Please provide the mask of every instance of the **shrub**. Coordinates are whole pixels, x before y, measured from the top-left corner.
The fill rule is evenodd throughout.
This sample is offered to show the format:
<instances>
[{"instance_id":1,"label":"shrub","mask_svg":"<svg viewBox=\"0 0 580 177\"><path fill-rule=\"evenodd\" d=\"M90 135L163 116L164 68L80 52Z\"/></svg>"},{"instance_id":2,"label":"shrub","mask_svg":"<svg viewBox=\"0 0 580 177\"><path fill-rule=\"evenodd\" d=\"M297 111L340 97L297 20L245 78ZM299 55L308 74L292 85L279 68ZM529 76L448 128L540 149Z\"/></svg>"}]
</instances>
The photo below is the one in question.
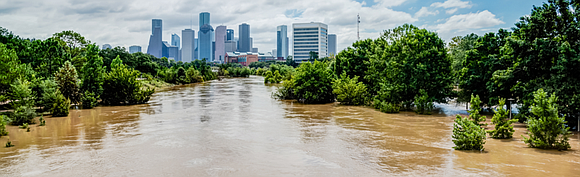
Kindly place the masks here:
<instances>
[{"instance_id":1,"label":"shrub","mask_svg":"<svg viewBox=\"0 0 580 177\"><path fill-rule=\"evenodd\" d=\"M58 72L55 73L55 80L59 87L59 89L63 96L68 99L73 103L79 103L81 98L79 85L78 84L78 77L77 72L73 65L68 61L66 61L64 65L60 68Z\"/></svg>"},{"instance_id":2,"label":"shrub","mask_svg":"<svg viewBox=\"0 0 580 177\"><path fill-rule=\"evenodd\" d=\"M12 85L11 83L11 91L12 89L11 98L13 100L10 105L14 108L17 108L23 106L27 107L31 107L34 106L35 100L34 102L33 92L31 88L31 84L28 80L24 79L16 79Z\"/></svg>"},{"instance_id":3,"label":"shrub","mask_svg":"<svg viewBox=\"0 0 580 177\"><path fill-rule=\"evenodd\" d=\"M375 108L378 109L382 112L387 113L399 113L400 111L401 106L398 104L392 103L385 101L380 101L379 99L375 98L373 102Z\"/></svg>"},{"instance_id":4,"label":"shrub","mask_svg":"<svg viewBox=\"0 0 580 177\"><path fill-rule=\"evenodd\" d=\"M19 106L21 107L17 107L14 112L12 122L13 125L21 125L27 123L34 123L34 118L36 117L36 113L35 110L30 107L26 106Z\"/></svg>"},{"instance_id":5,"label":"shrub","mask_svg":"<svg viewBox=\"0 0 580 177\"><path fill-rule=\"evenodd\" d=\"M494 130L487 131L490 135L492 138L499 139L507 139L512 138L513 132L516 132L513 128L512 123L516 122L519 120L515 119L508 120L508 113L504 107L505 103L505 99L500 99L499 102L498 109L496 110L494 115L492 119L492 123L495 124Z\"/></svg>"},{"instance_id":6,"label":"shrub","mask_svg":"<svg viewBox=\"0 0 580 177\"><path fill-rule=\"evenodd\" d=\"M367 88L362 82L358 82L359 76L354 76L353 78L349 78L346 73L342 73L339 79L335 79L332 86L333 88L333 93L337 95L337 99L341 104L350 105L361 105L365 104L365 99L367 96Z\"/></svg>"},{"instance_id":7,"label":"shrub","mask_svg":"<svg viewBox=\"0 0 580 177\"><path fill-rule=\"evenodd\" d=\"M416 113L421 114L425 114L430 115L432 110L434 109L434 106L432 101L430 101L429 96L428 96L426 91L422 89L419 90L419 95L416 95L415 98L415 104L417 108L416 111Z\"/></svg>"},{"instance_id":8,"label":"shrub","mask_svg":"<svg viewBox=\"0 0 580 177\"><path fill-rule=\"evenodd\" d=\"M202 74L193 67L189 67L191 68L188 68L185 74L186 76L186 78L189 83L193 83L204 82L203 76L200 75Z\"/></svg>"},{"instance_id":9,"label":"shrub","mask_svg":"<svg viewBox=\"0 0 580 177\"><path fill-rule=\"evenodd\" d=\"M91 44L87 45L87 62L82 68L82 79L81 90L85 92L85 97L87 92L94 94L93 98L98 98L102 94L103 90L102 86L104 81L105 68L103 65L103 58L98 55L98 50L99 52L98 46ZM83 108L85 107L83 101ZM86 98L81 98L84 100Z\"/></svg>"},{"instance_id":10,"label":"shrub","mask_svg":"<svg viewBox=\"0 0 580 177\"><path fill-rule=\"evenodd\" d=\"M13 147L14 146L10 140L11 139L8 139L6 144L5 147Z\"/></svg>"},{"instance_id":11,"label":"shrub","mask_svg":"<svg viewBox=\"0 0 580 177\"><path fill-rule=\"evenodd\" d=\"M50 111L52 108L54 101L56 100L57 92L60 93L59 89L58 91L58 86L55 81L51 79L47 79L40 82L39 87L39 94L40 98L38 104L42 109L42 112Z\"/></svg>"},{"instance_id":12,"label":"shrub","mask_svg":"<svg viewBox=\"0 0 580 177\"><path fill-rule=\"evenodd\" d=\"M66 99L62 94L58 93L55 101L52 107L51 112L52 116L55 117L63 117L68 116L69 112L70 104L70 100Z\"/></svg>"},{"instance_id":13,"label":"shrub","mask_svg":"<svg viewBox=\"0 0 580 177\"><path fill-rule=\"evenodd\" d=\"M480 106L481 102L479 96L475 96L471 95L470 110L467 111L470 113L469 119L470 118L476 125L481 126L486 126L487 124L480 122L484 122L486 119L486 117L481 115L480 114L480 113L482 110Z\"/></svg>"},{"instance_id":14,"label":"shrub","mask_svg":"<svg viewBox=\"0 0 580 177\"><path fill-rule=\"evenodd\" d=\"M8 130L7 132L6 130L7 120L6 122L5 117L6 116L2 115L0 117L0 137L5 136L9 134Z\"/></svg>"},{"instance_id":15,"label":"shrub","mask_svg":"<svg viewBox=\"0 0 580 177\"><path fill-rule=\"evenodd\" d=\"M266 71L265 76L264 74L265 79L264 77L264 83L280 83L282 81L282 77L279 72L280 71L276 71L272 73L272 71Z\"/></svg>"},{"instance_id":16,"label":"shrub","mask_svg":"<svg viewBox=\"0 0 580 177\"><path fill-rule=\"evenodd\" d=\"M154 89L147 89L141 90L142 84L136 80L140 73L140 72L124 65L118 56L111 64L111 72L105 74L105 77L103 87L105 91L101 94L102 104L111 105L136 104L146 103L150 98L154 91Z\"/></svg>"},{"instance_id":17,"label":"shrub","mask_svg":"<svg viewBox=\"0 0 580 177\"><path fill-rule=\"evenodd\" d=\"M43 115L41 115L39 119L40 124L38 125L41 126L45 126L46 124L46 122L44 118L43 119Z\"/></svg>"},{"instance_id":18,"label":"shrub","mask_svg":"<svg viewBox=\"0 0 580 177\"><path fill-rule=\"evenodd\" d=\"M81 100L82 104L82 108L85 109L90 109L97 106L98 102L97 103L98 97L95 93L87 91L85 91Z\"/></svg>"},{"instance_id":19,"label":"shrub","mask_svg":"<svg viewBox=\"0 0 580 177\"><path fill-rule=\"evenodd\" d=\"M528 117L528 131L529 139L522 135L526 144L530 147L546 149L552 149L565 150L571 147L568 141L568 137L570 136L569 127L566 127L566 122L564 117L559 117L557 101L555 94L548 98L546 91L545 93L542 88L537 91L534 94L534 100L531 106L531 112L533 116Z\"/></svg>"},{"instance_id":20,"label":"shrub","mask_svg":"<svg viewBox=\"0 0 580 177\"><path fill-rule=\"evenodd\" d=\"M314 63L306 62L301 64L297 70L296 74L294 78L294 94L298 100L304 103L324 103L333 102L335 98L332 92L332 86L333 74L331 70L328 66L327 62L314 61Z\"/></svg>"},{"instance_id":21,"label":"shrub","mask_svg":"<svg viewBox=\"0 0 580 177\"><path fill-rule=\"evenodd\" d=\"M484 149L483 145L485 144L486 134L484 129L472 121L467 118L464 118L457 114L455 121L452 138L455 145L454 149L459 150L478 150L483 151Z\"/></svg>"},{"instance_id":22,"label":"shrub","mask_svg":"<svg viewBox=\"0 0 580 177\"><path fill-rule=\"evenodd\" d=\"M273 97L280 99L285 99L283 100L291 99L295 99L296 97L294 94L294 87L295 89L294 78L292 77L288 78L290 79L285 80L282 82L282 86L278 87L276 91L273 93Z\"/></svg>"}]
</instances>

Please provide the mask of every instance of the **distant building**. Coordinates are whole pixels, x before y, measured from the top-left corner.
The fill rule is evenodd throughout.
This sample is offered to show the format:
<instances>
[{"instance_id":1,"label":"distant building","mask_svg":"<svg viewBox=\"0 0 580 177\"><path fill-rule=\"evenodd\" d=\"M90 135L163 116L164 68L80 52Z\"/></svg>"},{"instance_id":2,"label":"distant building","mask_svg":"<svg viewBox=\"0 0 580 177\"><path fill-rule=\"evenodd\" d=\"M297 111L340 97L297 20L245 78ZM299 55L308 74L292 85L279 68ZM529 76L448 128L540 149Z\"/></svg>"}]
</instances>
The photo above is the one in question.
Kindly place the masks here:
<instances>
[{"instance_id":1,"label":"distant building","mask_svg":"<svg viewBox=\"0 0 580 177\"><path fill-rule=\"evenodd\" d=\"M250 52L251 50L251 44L252 46L250 39L250 27L248 24L244 23L240 25L239 26L239 42L238 51L241 52Z\"/></svg>"},{"instance_id":2,"label":"distant building","mask_svg":"<svg viewBox=\"0 0 580 177\"><path fill-rule=\"evenodd\" d=\"M109 49L110 49L113 47L109 44L105 44L102 46L102 50Z\"/></svg>"},{"instance_id":3,"label":"distant building","mask_svg":"<svg viewBox=\"0 0 580 177\"><path fill-rule=\"evenodd\" d=\"M215 30L215 52L214 57L215 55L215 61L218 62L223 63L225 60L225 43L227 39L226 33L227 27L225 26L217 26Z\"/></svg>"},{"instance_id":4,"label":"distant building","mask_svg":"<svg viewBox=\"0 0 580 177\"><path fill-rule=\"evenodd\" d=\"M180 42L181 44L180 39L180 37L176 34L172 34L171 39L171 45L174 46L178 47L179 48L181 47Z\"/></svg>"},{"instance_id":5,"label":"distant building","mask_svg":"<svg viewBox=\"0 0 580 177\"><path fill-rule=\"evenodd\" d=\"M287 26L285 25L281 25L277 27L277 53L273 53L278 57L288 58L288 43L287 30Z\"/></svg>"},{"instance_id":6,"label":"distant building","mask_svg":"<svg viewBox=\"0 0 580 177\"><path fill-rule=\"evenodd\" d=\"M254 53L258 53L258 48L252 48L252 51L250 52Z\"/></svg>"},{"instance_id":7,"label":"distant building","mask_svg":"<svg viewBox=\"0 0 580 177\"><path fill-rule=\"evenodd\" d=\"M238 52L226 52L225 58L226 57L225 63L238 63L244 66L247 66L253 62L257 62L260 61L264 62L268 61L272 61L276 60L276 57L271 54L270 52L266 53Z\"/></svg>"},{"instance_id":8,"label":"distant building","mask_svg":"<svg viewBox=\"0 0 580 177\"><path fill-rule=\"evenodd\" d=\"M225 44L225 52L233 52L237 51L237 43L234 41L227 41Z\"/></svg>"},{"instance_id":9,"label":"distant building","mask_svg":"<svg viewBox=\"0 0 580 177\"><path fill-rule=\"evenodd\" d=\"M293 59L298 63L306 61L310 58L310 52L316 52L319 58L323 58L328 56L328 41L327 37L328 25L318 22L312 22L310 23L293 23Z\"/></svg>"},{"instance_id":10,"label":"distant building","mask_svg":"<svg viewBox=\"0 0 580 177\"><path fill-rule=\"evenodd\" d=\"M134 46L130 46L129 49L129 53L133 54L134 53L141 52L141 46L132 45Z\"/></svg>"},{"instance_id":11,"label":"distant building","mask_svg":"<svg viewBox=\"0 0 580 177\"><path fill-rule=\"evenodd\" d=\"M182 44L183 44L181 50L181 58L180 58L182 62L192 62L195 58L195 31L191 29L186 29L182 30L182 35L183 39Z\"/></svg>"},{"instance_id":12,"label":"distant building","mask_svg":"<svg viewBox=\"0 0 580 177\"><path fill-rule=\"evenodd\" d=\"M173 46L168 43L167 41L163 41L162 52L162 57L166 57L167 58L170 60L181 61L179 57L178 52L179 50L177 46Z\"/></svg>"},{"instance_id":13,"label":"distant building","mask_svg":"<svg viewBox=\"0 0 580 177\"><path fill-rule=\"evenodd\" d=\"M152 19L152 34L150 37L147 53L159 58L163 57L162 56L162 20L160 19Z\"/></svg>"},{"instance_id":14,"label":"distant building","mask_svg":"<svg viewBox=\"0 0 580 177\"><path fill-rule=\"evenodd\" d=\"M227 29L227 32L226 41L233 41L234 39L234 30L232 29Z\"/></svg>"},{"instance_id":15,"label":"distant building","mask_svg":"<svg viewBox=\"0 0 580 177\"><path fill-rule=\"evenodd\" d=\"M212 61L213 57L213 42L212 42L214 37L213 34L214 31L212 26L207 24L204 24L200 29L198 37L198 44L199 42L198 49L198 59L204 59L204 58L208 61Z\"/></svg>"},{"instance_id":16,"label":"distant building","mask_svg":"<svg viewBox=\"0 0 580 177\"><path fill-rule=\"evenodd\" d=\"M208 12L203 12L199 14L199 24L200 28L204 25L210 25L210 13Z\"/></svg>"},{"instance_id":17,"label":"distant building","mask_svg":"<svg viewBox=\"0 0 580 177\"><path fill-rule=\"evenodd\" d=\"M337 54L337 41L336 34L329 34L328 37L328 53L329 57L331 55L336 56Z\"/></svg>"},{"instance_id":18,"label":"distant building","mask_svg":"<svg viewBox=\"0 0 580 177\"><path fill-rule=\"evenodd\" d=\"M277 57L277 49L273 49L272 52L273 55Z\"/></svg>"}]
</instances>

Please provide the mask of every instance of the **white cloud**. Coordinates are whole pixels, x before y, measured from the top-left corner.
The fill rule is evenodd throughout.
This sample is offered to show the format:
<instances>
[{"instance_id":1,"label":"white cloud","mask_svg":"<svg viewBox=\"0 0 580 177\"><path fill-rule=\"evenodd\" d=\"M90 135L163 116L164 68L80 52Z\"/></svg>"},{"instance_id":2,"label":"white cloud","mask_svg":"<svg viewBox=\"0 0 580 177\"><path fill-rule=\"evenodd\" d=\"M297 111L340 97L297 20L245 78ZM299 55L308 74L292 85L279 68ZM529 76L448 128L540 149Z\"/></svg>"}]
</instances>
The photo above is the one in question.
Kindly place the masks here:
<instances>
[{"instance_id":1,"label":"white cloud","mask_svg":"<svg viewBox=\"0 0 580 177\"><path fill-rule=\"evenodd\" d=\"M405 2L405 0L375 0L376 4L371 7L365 7L360 3L353 0L334 0L330 1L312 0L297 0L293 1L279 0L229 0L217 1L195 0L167 0L163 1L149 0L102 0L98 1L72 0L56 0L52 1L34 0L23 0L10 6L10 10L6 11L0 6L0 22L1 26L24 38L32 38L45 39L55 33L65 30L73 30L80 33L88 39L100 45L107 43L116 46L128 47L132 45L140 45L145 51L151 32L151 19L158 18L163 19L163 40L170 41L170 34L175 33L181 35L181 30L192 27L197 32L199 28L198 21L200 12L211 12L211 26L224 25L235 30L235 35L238 36L238 25L245 23L250 24L251 35L254 39L254 46L259 48L261 52L266 52L276 48L276 25L287 25L291 28L292 23L311 22L322 22L329 25L329 33L337 34L338 44L337 50L345 48L356 41L356 15L361 14L361 38L377 38L382 30L389 29L407 23L412 23L418 21L413 15L405 12L391 9ZM289 10L294 13L290 15L284 14ZM288 36L291 37L290 28Z\"/></svg>"},{"instance_id":2,"label":"white cloud","mask_svg":"<svg viewBox=\"0 0 580 177\"><path fill-rule=\"evenodd\" d=\"M446 10L446 14L454 14L458 9L459 8L456 8L452 9Z\"/></svg>"},{"instance_id":3,"label":"white cloud","mask_svg":"<svg viewBox=\"0 0 580 177\"><path fill-rule=\"evenodd\" d=\"M415 18L425 17L426 16L432 15L436 15L440 12L436 10L437 11L428 11L430 10L426 7L422 7L419 11L415 13Z\"/></svg>"},{"instance_id":4,"label":"white cloud","mask_svg":"<svg viewBox=\"0 0 580 177\"><path fill-rule=\"evenodd\" d=\"M490 27L506 23L499 19L493 14L486 10L481 12L458 15L455 15L449 18L446 22L442 24L438 24L435 28L442 32L454 30L471 29L476 29Z\"/></svg>"},{"instance_id":5,"label":"white cloud","mask_svg":"<svg viewBox=\"0 0 580 177\"><path fill-rule=\"evenodd\" d=\"M452 8L471 8L472 6L469 2L458 0L448 0L442 3L440 2L436 2L432 4L431 3L431 7L435 7Z\"/></svg>"}]
</instances>

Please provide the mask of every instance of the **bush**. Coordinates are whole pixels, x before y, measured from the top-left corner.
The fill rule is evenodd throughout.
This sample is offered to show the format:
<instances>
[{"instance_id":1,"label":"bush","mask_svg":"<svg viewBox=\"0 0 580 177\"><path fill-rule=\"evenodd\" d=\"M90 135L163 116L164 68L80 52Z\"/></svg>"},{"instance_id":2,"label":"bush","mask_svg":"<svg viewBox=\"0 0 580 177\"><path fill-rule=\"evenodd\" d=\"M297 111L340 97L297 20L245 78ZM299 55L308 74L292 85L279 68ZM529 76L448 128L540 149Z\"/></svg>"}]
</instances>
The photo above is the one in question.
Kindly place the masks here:
<instances>
[{"instance_id":1,"label":"bush","mask_svg":"<svg viewBox=\"0 0 580 177\"><path fill-rule=\"evenodd\" d=\"M68 61L66 61L64 65L60 68L58 72L55 73L55 80L59 87L60 92L68 99L73 103L79 103L81 98L79 85L78 84L78 77L77 72L73 65Z\"/></svg>"},{"instance_id":2,"label":"bush","mask_svg":"<svg viewBox=\"0 0 580 177\"><path fill-rule=\"evenodd\" d=\"M304 103L326 103L333 102L335 98L332 92L332 86L333 74L331 70L328 66L328 63L324 62L314 61L314 63L306 62L301 64L297 70L296 74L294 78L294 94L298 100Z\"/></svg>"},{"instance_id":3,"label":"bush","mask_svg":"<svg viewBox=\"0 0 580 177\"><path fill-rule=\"evenodd\" d=\"M428 96L426 91L422 89L419 90L419 95L416 95L415 98L415 104L417 108L416 111L416 113L421 114L431 115L431 112L434 108L433 102L429 100L429 96Z\"/></svg>"},{"instance_id":4,"label":"bush","mask_svg":"<svg viewBox=\"0 0 580 177\"><path fill-rule=\"evenodd\" d=\"M0 115L0 137L5 136L9 134L8 130L7 132L6 130L7 120L6 122L5 117L4 115Z\"/></svg>"},{"instance_id":5,"label":"bush","mask_svg":"<svg viewBox=\"0 0 580 177\"><path fill-rule=\"evenodd\" d=\"M398 104L388 102L384 101L381 101L378 99L376 97L373 103L375 108L380 110L381 112L388 113L399 113L400 111L401 106Z\"/></svg>"},{"instance_id":6,"label":"bush","mask_svg":"<svg viewBox=\"0 0 580 177\"><path fill-rule=\"evenodd\" d=\"M492 123L495 124L494 130L486 131L493 137L491 138L500 139L507 139L512 138L513 132L516 132L513 128L512 123L516 122L519 120L515 119L508 120L508 113L504 107L505 103L505 99L500 99L499 102L498 109L496 110L494 115L492 119Z\"/></svg>"},{"instance_id":7,"label":"bush","mask_svg":"<svg viewBox=\"0 0 580 177\"><path fill-rule=\"evenodd\" d=\"M457 114L455 121L452 138L455 145L454 150L478 150L483 151L484 149L483 145L485 144L486 134L485 130L481 127L472 121L467 118L464 118Z\"/></svg>"},{"instance_id":8,"label":"bush","mask_svg":"<svg viewBox=\"0 0 580 177\"><path fill-rule=\"evenodd\" d=\"M528 122L529 138L527 138L522 135L526 144L530 147L546 149L551 149L566 150L571 147L568 141L568 137L570 136L569 127L566 127L566 122L564 117L559 117L557 101L555 94L548 98L546 91L545 93L542 88L534 93L534 100L531 106L531 111L533 116L528 117Z\"/></svg>"},{"instance_id":9,"label":"bush","mask_svg":"<svg viewBox=\"0 0 580 177\"><path fill-rule=\"evenodd\" d=\"M82 68L82 80L81 89L85 94L85 98L87 92L92 93L94 98L98 99L98 98L103 91L103 88L102 88L105 71L106 70L103 64L103 58L98 55L98 50L99 52L98 46L91 44L87 45L87 62ZM83 102L83 109L84 107L84 96L81 101ZM93 107L95 106L90 106Z\"/></svg>"},{"instance_id":10,"label":"bush","mask_svg":"<svg viewBox=\"0 0 580 177\"><path fill-rule=\"evenodd\" d=\"M34 123L34 118L36 117L36 113L35 110L30 107L26 106L19 106L21 107L17 107L14 112L13 117L11 124L16 125L21 125L27 123Z\"/></svg>"},{"instance_id":11,"label":"bush","mask_svg":"<svg viewBox=\"0 0 580 177\"><path fill-rule=\"evenodd\" d=\"M337 99L341 104L350 105L361 105L365 104L365 99L367 96L367 88L362 82L358 82L358 76L354 76L352 79L347 76L346 73L342 73L339 79L335 79L332 86L333 88L333 93L337 95Z\"/></svg>"},{"instance_id":12,"label":"bush","mask_svg":"<svg viewBox=\"0 0 580 177\"><path fill-rule=\"evenodd\" d=\"M188 68L185 74L186 75L186 79L189 83L193 83L204 82L203 76L200 75L202 74L193 67L189 67L191 68Z\"/></svg>"},{"instance_id":13,"label":"bush","mask_svg":"<svg viewBox=\"0 0 580 177\"><path fill-rule=\"evenodd\" d=\"M475 96L471 95L470 110L467 111L470 113L469 119L470 118L476 125L481 126L486 126L487 124L480 122L484 122L486 119L486 117L481 115L480 114L480 113L482 110L480 106L481 102L479 97L478 95L474 97Z\"/></svg>"},{"instance_id":14,"label":"bush","mask_svg":"<svg viewBox=\"0 0 580 177\"><path fill-rule=\"evenodd\" d=\"M129 68L125 65L121 63L123 62L118 57L111 63L111 72L105 74L104 84L103 85L104 91L101 97L102 101L102 104L111 105L136 104L146 103L150 98L154 91L154 89L147 89L141 90L142 84L136 80L140 73L139 71Z\"/></svg>"},{"instance_id":15,"label":"bush","mask_svg":"<svg viewBox=\"0 0 580 177\"><path fill-rule=\"evenodd\" d=\"M290 79L285 80L282 82L282 86L278 87L276 91L273 93L273 97L280 99L286 100L291 99L296 99L296 97L294 94L294 87L295 89L294 78L292 77L288 78Z\"/></svg>"},{"instance_id":16,"label":"bush","mask_svg":"<svg viewBox=\"0 0 580 177\"><path fill-rule=\"evenodd\" d=\"M84 109L90 109L97 106L98 102L97 103L98 97L95 93L94 93L87 91L86 90L81 99L82 105L83 110Z\"/></svg>"},{"instance_id":17,"label":"bush","mask_svg":"<svg viewBox=\"0 0 580 177\"><path fill-rule=\"evenodd\" d=\"M40 98L38 104L42 109L42 112L50 111L52 108L53 104L56 100L57 92L60 93L60 91L58 91L58 86L55 81L51 79L47 79L40 82L39 87L39 94Z\"/></svg>"},{"instance_id":18,"label":"bush","mask_svg":"<svg viewBox=\"0 0 580 177\"><path fill-rule=\"evenodd\" d=\"M282 81L282 77L279 72L280 71L275 71L273 74L272 71L266 71L265 76L264 74L265 79L264 77L264 83L280 83Z\"/></svg>"},{"instance_id":19,"label":"bush","mask_svg":"<svg viewBox=\"0 0 580 177\"><path fill-rule=\"evenodd\" d=\"M62 94L58 93L55 101L53 104L51 111L52 116L55 117L64 117L68 116L69 112L69 109L71 104L70 100L66 99Z\"/></svg>"},{"instance_id":20,"label":"bush","mask_svg":"<svg viewBox=\"0 0 580 177\"><path fill-rule=\"evenodd\" d=\"M41 115L41 117L39 119L39 124L40 122L39 126L45 126L46 124L46 122L44 118L43 119L43 115Z\"/></svg>"}]
</instances>

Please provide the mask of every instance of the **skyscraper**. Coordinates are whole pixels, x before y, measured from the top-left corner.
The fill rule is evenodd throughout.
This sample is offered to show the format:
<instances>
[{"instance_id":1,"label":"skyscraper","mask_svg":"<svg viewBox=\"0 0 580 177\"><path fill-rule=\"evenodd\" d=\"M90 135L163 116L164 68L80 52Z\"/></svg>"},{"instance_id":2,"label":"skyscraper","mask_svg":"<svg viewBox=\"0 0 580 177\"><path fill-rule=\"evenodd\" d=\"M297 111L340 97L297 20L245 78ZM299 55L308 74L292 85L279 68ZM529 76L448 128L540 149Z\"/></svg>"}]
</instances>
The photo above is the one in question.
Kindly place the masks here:
<instances>
[{"instance_id":1,"label":"skyscraper","mask_svg":"<svg viewBox=\"0 0 580 177\"><path fill-rule=\"evenodd\" d=\"M109 44L105 44L102 46L102 50L109 49L110 49L113 47Z\"/></svg>"},{"instance_id":2,"label":"skyscraper","mask_svg":"<svg viewBox=\"0 0 580 177\"><path fill-rule=\"evenodd\" d=\"M329 34L328 37L328 55L330 56L331 54L335 56L337 55L337 41L336 34Z\"/></svg>"},{"instance_id":3,"label":"skyscraper","mask_svg":"<svg viewBox=\"0 0 580 177\"><path fill-rule=\"evenodd\" d=\"M214 53L215 59L216 61L222 63L224 60L225 62L225 51L226 33L227 27L225 26L217 26L215 30L215 55Z\"/></svg>"},{"instance_id":4,"label":"skyscraper","mask_svg":"<svg viewBox=\"0 0 580 177\"><path fill-rule=\"evenodd\" d=\"M162 20L160 19L152 19L152 34L150 37L147 53L159 58L163 57L162 56Z\"/></svg>"},{"instance_id":5,"label":"skyscraper","mask_svg":"<svg viewBox=\"0 0 580 177\"><path fill-rule=\"evenodd\" d=\"M310 52L316 52L320 58L327 57L328 45L327 33L328 29L328 25L318 22L313 22L309 23L293 23L293 55L295 62L300 63L306 61L310 58Z\"/></svg>"},{"instance_id":6,"label":"skyscraper","mask_svg":"<svg viewBox=\"0 0 580 177\"><path fill-rule=\"evenodd\" d=\"M232 29L227 29L227 34L226 41L233 41L234 39L234 30Z\"/></svg>"},{"instance_id":7,"label":"skyscraper","mask_svg":"<svg viewBox=\"0 0 580 177\"><path fill-rule=\"evenodd\" d=\"M173 33L175 34L172 34L171 39L171 45L174 46L178 47L178 49L181 47L180 42L180 38L177 34Z\"/></svg>"},{"instance_id":8,"label":"skyscraper","mask_svg":"<svg viewBox=\"0 0 580 177\"><path fill-rule=\"evenodd\" d=\"M213 57L213 41L212 43L213 35L212 36L213 32L214 31L212 26L208 24L204 24L200 29L198 37L199 46L198 47L198 59L204 59L204 57L207 61L211 61Z\"/></svg>"},{"instance_id":9,"label":"skyscraper","mask_svg":"<svg viewBox=\"0 0 580 177\"><path fill-rule=\"evenodd\" d=\"M182 30L183 43L181 51L181 61L186 62L191 62L194 60L195 52L194 53L195 47L195 34L194 30L190 29L186 29Z\"/></svg>"},{"instance_id":10,"label":"skyscraper","mask_svg":"<svg viewBox=\"0 0 580 177\"><path fill-rule=\"evenodd\" d=\"M277 53L272 54L275 55L277 57L287 58L288 54L288 49L287 26L285 25L281 25L277 27Z\"/></svg>"},{"instance_id":11,"label":"skyscraper","mask_svg":"<svg viewBox=\"0 0 580 177\"><path fill-rule=\"evenodd\" d=\"M199 24L200 28L204 25L210 25L210 13L208 12L203 12L199 14Z\"/></svg>"},{"instance_id":12,"label":"skyscraper","mask_svg":"<svg viewBox=\"0 0 580 177\"><path fill-rule=\"evenodd\" d=\"M250 52L251 50L250 31L250 27L248 24L244 23L240 25L239 26L239 44L238 51L241 52Z\"/></svg>"},{"instance_id":13,"label":"skyscraper","mask_svg":"<svg viewBox=\"0 0 580 177\"><path fill-rule=\"evenodd\" d=\"M132 53L141 52L141 46L140 46L132 45L134 46L130 46L129 49L129 53L134 54Z\"/></svg>"}]
</instances>

